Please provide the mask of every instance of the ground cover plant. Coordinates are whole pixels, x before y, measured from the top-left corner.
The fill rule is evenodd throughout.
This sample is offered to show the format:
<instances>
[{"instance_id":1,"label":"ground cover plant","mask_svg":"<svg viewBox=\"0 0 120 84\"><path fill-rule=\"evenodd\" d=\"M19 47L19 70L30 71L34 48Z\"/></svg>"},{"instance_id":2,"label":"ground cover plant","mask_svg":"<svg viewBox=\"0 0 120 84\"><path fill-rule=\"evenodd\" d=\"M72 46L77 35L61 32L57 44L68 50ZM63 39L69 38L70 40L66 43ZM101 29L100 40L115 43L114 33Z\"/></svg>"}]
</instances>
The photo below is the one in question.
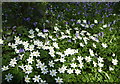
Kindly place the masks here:
<instances>
[{"instance_id":1,"label":"ground cover plant","mask_svg":"<svg viewBox=\"0 0 120 84\"><path fill-rule=\"evenodd\" d=\"M3 84L5 84L8 82L13 84L16 83L31 83L29 84L36 83L72 83L95 82L115 82L120 83L120 62L119 64L120 56L120 30L119 25L120 27L120 22L119 10L115 9L116 7L119 8L119 3L112 3L114 2L104 3L76 2L70 2L68 3L3 3L3 33L1 42L2 46L2 62Z\"/></svg>"}]
</instances>

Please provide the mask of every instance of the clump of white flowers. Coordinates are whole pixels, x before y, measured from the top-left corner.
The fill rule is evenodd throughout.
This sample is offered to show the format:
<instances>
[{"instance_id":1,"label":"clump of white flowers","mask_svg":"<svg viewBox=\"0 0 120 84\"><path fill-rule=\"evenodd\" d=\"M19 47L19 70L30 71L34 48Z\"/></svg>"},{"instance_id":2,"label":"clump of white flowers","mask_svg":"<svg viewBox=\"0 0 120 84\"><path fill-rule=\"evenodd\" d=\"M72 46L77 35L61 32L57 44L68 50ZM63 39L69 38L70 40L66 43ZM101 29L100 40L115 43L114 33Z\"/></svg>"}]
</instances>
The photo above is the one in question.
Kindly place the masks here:
<instances>
[{"instance_id":1,"label":"clump of white flowers","mask_svg":"<svg viewBox=\"0 0 120 84\"><path fill-rule=\"evenodd\" d=\"M64 51L64 52L66 56L76 54L74 53L78 53L78 48L77 50L69 48Z\"/></svg>"},{"instance_id":2,"label":"clump of white flowers","mask_svg":"<svg viewBox=\"0 0 120 84\"><path fill-rule=\"evenodd\" d=\"M72 36L71 32L72 30L71 28L64 31L60 30L60 26L57 24L56 24L53 32L50 32L46 29L44 29L44 32L40 30L37 28L34 30L32 29L28 31L29 33L28 38L32 40L22 40L19 36L15 36L14 39L14 43L10 43L9 41L8 46L9 46L14 49L15 53L17 53L18 57L17 58L15 57L11 59L9 65L7 66L4 65L2 68L2 71L6 71L17 66L19 67L17 68L22 70L21 71L25 74L24 79L26 83L28 83L32 81L35 82L39 82L43 83L48 81L44 80L42 80L42 76L40 75L49 75L55 79L56 83L62 83L64 82L62 78L57 75L58 74L72 74L81 75L83 71L84 72L83 67L90 68L92 65L95 69L97 67L98 72L102 72L104 67L105 67L104 59L107 59L102 56L97 55L101 53L100 52L95 50L98 49L98 46L96 45L100 44L98 45L105 48L102 49L108 49L108 44L104 42L100 42L99 38L97 34L92 34L84 30L80 31L79 32L79 28L74 28L75 30L75 35L74 32ZM87 23L87 20L77 20L78 23L82 23L81 25L85 27L89 27L87 25L83 25ZM6 77L5 79L6 79L8 83L13 78L12 74L9 73ZM116 59L112 59L111 62L113 65L117 65L118 63L117 57ZM39 73L34 75L35 76L30 77L30 73L31 74L38 70L42 70ZM45 52L47 52L48 56L44 58L41 54ZM114 70L114 68L110 66L109 69L110 71ZM42 60L43 58L49 60L44 62ZM0 39L0 44L3 44L3 40ZM19 64L19 61L23 61L24 58L24 62L21 64ZM96 20L94 20L94 23L96 24L99 22ZM38 39L34 39L34 37L37 37L42 39L43 40ZM88 46L91 41L91 47L86 47ZM24 46L20 48L17 46L21 45ZM115 57L116 56L115 53L111 56ZM106 26L108 25L103 25L104 28L108 27ZM69 43L71 43L71 44L73 48L70 47ZM91 64L91 66L86 65L88 64ZM55 67L59 65L61 66L59 67ZM61 45L62 41L64 43ZM69 26L70 25L66 26L69 27ZM58 36L55 35L58 34ZM70 39L70 41L67 40ZM60 47L63 46L65 47ZM44 52L41 51L43 50ZM27 57L26 55L27 52Z\"/></svg>"}]
</instances>

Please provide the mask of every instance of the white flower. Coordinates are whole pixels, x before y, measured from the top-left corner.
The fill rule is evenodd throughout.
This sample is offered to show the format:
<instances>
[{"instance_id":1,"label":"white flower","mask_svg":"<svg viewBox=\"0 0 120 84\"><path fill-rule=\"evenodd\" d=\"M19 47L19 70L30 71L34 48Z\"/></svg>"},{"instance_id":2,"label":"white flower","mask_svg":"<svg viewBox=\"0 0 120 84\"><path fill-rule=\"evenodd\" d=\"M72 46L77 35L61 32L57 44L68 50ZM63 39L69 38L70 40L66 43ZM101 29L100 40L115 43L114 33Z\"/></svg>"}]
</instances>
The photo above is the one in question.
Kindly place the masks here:
<instances>
[{"instance_id":1,"label":"white flower","mask_svg":"<svg viewBox=\"0 0 120 84\"><path fill-rule=\"evenodd\" d=\"M44 33L40 32L36 35L38 36L42 36L43 34Z\"/></svg>"},{"instance_id":2,"label":"white flower","mask_svg":"<svg viewBox=\"0 0 120 84\"><path fill-rule=\"evenodd\" d=\"M43 63L39 60L41 59L36 59L37 63Z\"/></svg>"},{"instance_id":3,"label":"white flower","mask_svg":"<svg viewBox=\"0 0 120 84\"><path fill-rule=\"evenodd\" d=\"M60 55L61 57L65 57L65 55L60 52L56 52L56 54Z\"/></svg>"},{"instance_id":4,"label":"white flower","mask_svg":"<svg viewBox=\"0 0 120 84\"><path fill-rule=\"evenodd\" d=\"M19 50L17 49L14 50L16 51L14 52L19 53Z\"/></svg>"},{"instance_id":5,"label":"white flower","mask_svg":"<svg viewBox=\"0 0 120 84\"><path fill-rule=\"evenodd\" d=\"M50 74L52 77L57 75L55 74L57 73L56 70L50 70Z\"/></svg>"},{"instance_id":6,"label":"white flower","mask_svg":"<svg viewBox=\"0 0 120 84\"><path fill-rule=\"evenodd\" d=\"M58 39L60 39L71 38L71 36L63 35L61 35L63 36Z\"/></svg>"},{"instance_id":7,"label":"white flower","mask_svg":"<svg viewBox=\"0 0 120 84\"><path fill-rule=\"evenodd\" d=\"M40 66L41 70L43 70L48 66L42 65L44 66Z\"/></svg>"},{"instance_id":8,"label":"white flower","mask_svg":"<svg viewBox=\"0 0 120 84\"><path fill-rule=\"evenodd\" d=\"M17 61L15 57L13 60L12 58L9 65L12 67L15 67L15 64L17 64L16 60Z\"/></svg>"},{"instance_id":9,"label":"white flower","mask_svg":"<svg viewBox=\"0 0 120 84\"><path fill-rule=\"evenodd\" d=\"M30 49L26 46L24 46L25 51L28 51Z\"/></svg>"},{"instance_id":10,"label":"white flower","mask_svg":"<svg viewBox=\"0 0 120 84\"><path fill-rule=\"evenodd\" d=\"M33 67L30 65L25 65L26 72L24 72L28 74L32 73L32 71Z\"/></svg>"},{"instance_id":11,"label":"white flower","mask_svg":"<svg viewBox=\"0 0 120 84\"><path fill-rule=\"evenodd\" d=\"M40 61L37 65L36 63L37 68L39 68L43 65L44 66Z\"/></svg>"},{"instance_id":12,"label":"white flower","mask_svg":"<svg viewBox=\"0 0 120 84\"><path fill-rule=\"evenodd\" d=\"M27 40L26 42L21 43L24 45L24 47L28 47L29 44Z\"/></svg>"},{"instance_id":13,"label":"white flower","mask_svg":"<svg viewBox=\"0 0 120 84\"><path fill-rule=\"evenodd\" d=\"M38 47L42 47L43 46L43 42L42 41L38 41L38 45L37 43Z\"/></svg>"},{"instance_id":14,"label":"white flower","mask_svg":"<svg viewBox=\"0 0 120 84\"><path fill-rule=\"evenodd\" d=\"M58 60L60 60L60 62L64 63L66 60L65 61L64 57L62 57Z\"/></svg>"},{"instance_id":15,"label":"white flower","mask_svg":"<svg viewBox=\"0 0 120 84\"><path fill-rule=\"evenodd\" d=\"M14 44L12 43L11 47L15 49L17 48L16 44Z\"/></svg>"},{"instance_id":16,"label":"white flower","mask_svg":"<svg viewBox=\"0 0 120 84\"><path fill-rule=\"evenodd\" d=\"M65 52L64 50L64 52L66 56L76 54L74 53L78 53L78 50L73 49L69 48L68 49L67 48Z\"/></svg>"},{"instance_id":17,"label":"white flower","mask_svg":"<svg viewBox=\"0 0 120 84\"><path fill-rule=\"evenodd\" d=\"M38 32L39 32L39 29L37 28L34 29Z\"/></svg>"},{"instance_id":18,"label":"white flower","mask_svg":"<svg viewBox=\"0 0 120 84\"><path fill-rule=\"evenodd\" d=\"M95 21L93 22L97 24L99 22L97 20L93 20Z\"/></svg>"},{"instance_id":19,"label":"white flower","mask_svg":"<svg viewBox=\"0 0 120 84\"><path fill-rule=\"evenodd\" d=\"M85 20L83 20L83 23L87 23L87 21Z\"/></svg>"},{"instance_id":20,"label":"white flower","mask_svg":"<svg viewBox=\"0 0 120 84\"><path fill-rule=\"evenodd\" d=\"M109 69L110 71L115 70L111 67L109 67Z\"/></svg>"},{"instance_id":21,"label":"white flower","mask_svg":"<svg viewBox=\"0 0 120 84\"><path fill-rule=\"evenodd\" d=\"M82 30L80 34L83 36L84 36L84 33L88 32L83 30Z\"/></svg>"},{"instance_id":22,"label":"white flower","mask_svg":"<svg viewBox=\"0 0 120 84\"><path fill-rule=\"evenodd\" d=\"M97 67L97 63L94 61L93 60L94 67Z\"/></svg>"},{"instance_id":23,"label":"white flower","mask_svg":"<svg viewBox=\"0 0 120 84\"><path fill-rule=\"evenodd\" d=\"M80 36L76 37L81 40L82 40L82 37Z\"/></svg>"},{"instance_id":24,"label":"white flower","mask_svg":"<svg viewBox=\"0 0 120 84\"><path fill-rule=\"evenodd\" d=\"M104 62L103 59L104 58L99 57L98 60L100 62Z\"/></svg>"},{"instance_id":25,"label":"white flower","mask_svg":"<svg viewBox=\"0 0 120 84\"><path fill-rule=\"evenodd\" d=\"M83 38L85 44L89 43L87 42L88 38L86 37Z\"/></svg>"},{"instance_id":26,"label":"white flower","mask_svg":"<svg viewBox=\"0 0 120 84\"><path fill-rule=\"evenodd\" d=\"M114 57L115 55L113 52L112 56Z\"/></svg>"},{"instance_id":27,"label":"white flower","mask_svg":"<svg viewBox=\"0 0 120 84\"><path fill-rule=\"evenodd\" d=\"M15 41L15 43L16 45L21 44L23 43L21 39L20 41Z\"/></svg>"},{"instance_id":28,"label":"white flower","mask_svg":"<svg viewBox=\"0 0 120 84\"><path fill-rule=\"evenodd\" d=\"M43 69L41 73L46 74L48 73L48 69Z\"/></svg>"},{"instance_id":29,"label":"white flower","mask_svg":"<svg viewBox=\"0 0 120 84\"><path fill-rule=\"evenodd\" d=\"M8 66L4 66L1 68L3 72L4 71L5 71L9 69Z\"/></svg>"},{"instance_id":30,"label":"white flower","mask_svg":"<svg viewBox=\"0 0 120 84\"><path fill-rule=\"evenodd\" d=\"M8 73L9 74L4 76L6 76L5 81L6 79L8 83L11 79L12 80L13 77L12 74Z\"/></svg>"},{"instance_id":31,"label":"white flower","mask_svg":"<svg viewBox=\"0 0 120 84\"><path fill-rule=\"evenodd\" d=\"M96 56L99 56L97 55L99 54L95 53Z\"/></svg>"},{"instance_id":32,"label":"white flower","mask_svg":"<svg viewBox=\"0 0 120 84\"><path fill-rule=\"evenodd\" d=\"M29 32L30 34L34 34L34 32L32 28Z\"/></svg>"},{"instance_id":33,"label":"white flower","mask_svg":"<svg viewBox=\"0 0 120 84\"><path fill-rule=\"evenodd\" d=\"M93 34L93 36L97 37L99 35L97 34Z\"/></svg>"},{"instance_id":34,"label":"white flower","mask_svg":"<svg viewBox=\"0 0 120 84\"><path fill-rule=\"evenodd\" d=\"M71 69L67 69L67 73L71 74L72 72L73 74L73 69L69 68Z\"/></svg>"},{"instance_id":35,"label":"white flower","mask_svg":"<svg viewBox=\"0 0 120 84\"><path fill-rule=\"evenodd\" d=\"M37 76L35 75L33 79L35 83L36 82L39 82L40 78L41 80L40 75Z\"/></svg>"},{"instance_id":36,"label":"white flower","mask_svg":"<svg viewBox=\"0 0 120 84\"><path fill-rule=\"evenodd\" d=\"M39 84L43 83L41 84L49 84L45 82L47 81L46 80L42 80L41 78L41 83Z\"/></svg>"},{"instance_id":37,"label":"white flower","mask_svg":"<svg viewBox=\"0 0 120 84\"><path fill-rule=\"evenodd\" d=\"M48 65L51 67L55 67L54 66L55 63L53 61L49 61Z\"/></svg>"},{"instance_id":38,"label":"white flower","mask_svg":"<svg viewBox=\"0 0 120 84\"><path fill-rule=\"evenodd\" d=\"M22 60L22 59L24 55L25 54L19 54L20 59Z\"/></svg>"},{"instance_id":39,"label":"white flower","mask_svg":"<svg viewBox=\"0 0 120 84\"><path fill-rule=\"evenodd\" d=\"M25 65L26 69L26 70L31 69L32 69L32 66L30 65Z\"/></svg>"},{"instance_id":40,"label":"white flower","mask_svg":"<svg viewBox=\"0 0 120 84\"><path fill-rule=\"evenodd\" d=\"M78 67L82 68L84 66L82 62L81 61L79 65L78 63Z\"/></svg>"},{"instance_id":41,"label":"white flower","mask_svg":"<svg viewBox=\"0 0 120 84\"><path fill-rule=\"evenodd\" d=\"M42 61L38 62L38 64L36 64L37 68L41 68L41 70L45 69L47 66L44 65L46 64L42 63L40 62Z\"/></svg>"},{"instance_id":42,"label":"white flower","mask_svg":"<svg viewBox=\"0 0 120 84\"><path fill-rule=\"evenodd\" d=\"M29 55L32 56L40 57L40 52L36 51L34 51Z\"/></svg>"},{"instance_id":43,"label":"white flower","mask_svg":"<svg viewBox=\"0 0 120 84\"><path fill-rule=\"evenodd\" d=\"M46 37L46 34L44 34L42 35L40 36L44 38Z\"/></svg>"},{"instance_id":44,"label":"white flower","mask_svg":"<svg viewBox=\"0 0 120 84\"><path fill-rule=\"evenodd\" d=\"M50 41L45 41L44 45L50 45ZM55 43L54 46L55 44L55 46L59 44Z\"/></svg>"},{"instance_id":45,"label":"white flower","mask_svg":"<svg viewBox=\"0 0 120 84\"><path fill-rule=\"evenodd\" d=\"M66 33L69 34L70 34L70 30L66 30Z\"/></svg>"},{"instance_id":46,"label":"white flower","mask_svg":"<svg viewBox=\"0 0 120 84\"><path fill-rule=\"evenodd\" d=\"M78 56L77 60L81 63L83 59L83 57L79 56Z\"/></svg>"},{"instance_id":47,"label":"white flower","mask_svg":"<svg viewBox=\"0 0 120 84\"><path fill-rule=\"evenodd\" d=\"M100 67L103 67L105 65L101 63L98 63L99 68Z\"/></svg>"},{"instance_id":48,"label":"white flower","mask_svg":"<svg viewBox=\"0 0 120 84\"><path fill-rule=\"evenodd\" d=\"M39 45L37 44L41 41L37 40L34 40L34 45Z\"/></svg>"},{"instance_id":49,"label":"white flower","mask_svg":"<svg viewBox=\"0 0 120 84\"><path fill-rule=\"evenodd\" d=\"M50 57L55 57L55 55L53 51L51 51L48 53L52 56Z\"/></svg>"},{"instance_id":50,"label":"white flower","mask_svg":"<svg viewBox=\"0 0 120 84\"><path fill-rule=\"evenodd\" d=\"M102 72L102 69L100 68L99 67L98 72Z\"/></svg>"},{"instance_id":51,"label":"white flower","mask_svg":"<svg viewBox=\"0 0 120 84\"><path fill-rule=\"evenodd\" d=\"M58 69L59 73L64 73L66 71L64 70L68 70L66 68L68 67L63 65L62 67Z\"/></svg>"},{"instance_id":52,"label":"white flower","mask_svg":"<svg viewBox=\"0 0 120 84\"><path fill-rule=\"evenodd\" d=\"M41 46L43 50L48 50L49 48L49 46L42 45L44 46Z\"/></svg>"},{"instance_id":53,"label":"white flower","mask_svg":"<svg viewBox=\"0 0 120 84\"><path fill-rule=\"evenodd\" d=\"M70 53L71 49L69 47L68 50L67 48L65 52L64 50L65 55L67 55L67 56L72 53Z\"/></svg>"},{"instance_id":54,"label":"white flower","mask_svg":"<svg viewBox=\"0 0 120 84\"><path fill-rule=\"evenodd\" d=\"M15 44L20 44L20 40L19 35L17 38L15 35L14 41L15 39ZM22 43L22 42L21 41L21 43Z\"/></svg>"},{"instance_id":55,"label":"white flower","mask_svg":"<svg viewBox=\"0 0 120 84\"><path fill-rule=\"evenodd\" d=\"M26 83L30 82L30 78L28 78L28 74L25 78L25 82L28 82Z\"/></svg>"},{"instance_id":56,"label":"white flower","mask_svg":"<svg viewBox=\"0 0 120 84\"><path fill-rule=\"evenodd\" d=\"M79 74L81 74L81 70L77 69L75 69L75 73L78 75Z\"/></svg>"},{"instance_id":57,"label":"white flower","mask_svg":"<svg viewBox=\"0 0 120 84\"><path fill-rule=\"evenodd\" d=\"M93 36L90 36L88 37L94 41L99 42L99 39Z\"/></svg>"},{"instance_id":58,"label":"white flower","mask_svg":"<svg viewBox=\"0 0 120 84\"><path fill-rule=\"evenodd\" d=\"M58 49L59 49L58 44L59 43L53 42L53 46Z\"/></svg>"},{"instance_id":59,"label":"white flower","mask_svg":"<svg viewBox=\"0 0 120 84\"><path fill-rule=\"evenodd\" d=\"M17 66L20 67L23 71L24 73L26 71L24 65L23 67L23 63L21 66Z\"/></svg>"},{"instance_id":60,"label":"white flower","mask_svg":"<svg viewBox=\"0 0 120 84\"><path fill-rule=\"evenodd\" d=\"M59 29L56 25L54 28L55 31L58 31Z\"/></svg>"},{"instance_id":61,"label":"white flower","mask_svg":"<svg viewBox=\"0 0 120 84\"><path fill-rule=\"evenodd\" d=\"M51 46L48 48L50 51L51 52L55 52L54 49L55 48Z\"/></svg>"},{"instance_id":62,"label":"white flower","mask_svg":"<svg viewBox=\"0 0 120 84\"><path fill-rule=\"evenodd\" d=\"M54 57L55 56L55 52L53 48L54 47L49 47L49 55L50 53L51 57Z\"/></svg>"},{"instance_id":63,"label":"white flower","mask_svg":"<svg viewBox=\"0 0 120 84\"><path fill-rule=\"evenodd\" d=\"M85 27L85 24L79 24L83 27Z\"/></svg>"},{"instance_id":64,"label":"white flower","mask_svg":"<svg viewBox=\"0 0 120 84\"><path fill-rule=\"evenodd\" d=\"M59 77L54 79L56 80L56 83L63 83L63 79Z\"/></svg>"},{"instance_id":65,"label":"white flower","mask_svg":"<svg viewBox=\"0 0 120 84\"><path fill-rule=\"evenodd\" d=\"M89 28L89 25L87 24L84 26L87 28Z\"/></svg>"},{"instance_id":66,"label":"white flower","mask_svg":"<svg viewBox=\"0 0 120 84\"><path fill-rule=\"evenodd\" d=\"M17 41L21 40L20 39L19 36L17 37L15 36L14 40Z\"/></svg>"},{"instance_id":67,"label":"white flower","mask_svg":"<svg viewBox=\"0 0 120 84\"><path fill-rule=\"evenodd\" d=\"M49 35L48 37L51 39L54 37Z\"/></svg>"},{"instance_id":68,"label":"white flower","mask_svg":"<svg viewBox=\"0 0 120 84\"><path fill-rule=\"evenodd\" d=\"M86 46L82 43L80 43L78 44L82 47Z\"/></svg>"},{"instance_id":69,"label":"white flower","mask_svg":"<svg viewBox=\"0 0 120 84\"><path fill-rule=\"evenodd\" d=\"M118 61L117 59L112 59L112 61L113 65L117 65Z\"/></svg>"},{"instance_id":70,"label":"white flower","mask_svg":"<svg viewBox=\"0 0 120 84\"><path fill-rule=\"evenodd\" d=\"M33 33L32 35L28 35L29 38L34 38L35 36Z\"/></svg>"},{"instance_id":71,"label":"white flower","mask_svg":"<svg viewBox=\"0 0 120 84\"><path fill-rule=\"evenodd\" d=\"M93 50L89 49L89 52L91 56L95 56Z\"/></svg>"},{"instance_id":72,"label":"white flower","mask_svg":"<svg viewBox=\"0 0 120 84\"><path fill-rule=\"evenodd\" d=\"M79 31L75 31L77 32L75 33L79 33ZM78 30L78 28L76 29Z\"/></svg>"},{"instance_id":73,"label":"white flower","mask_svg":"<svg viewBox=\"0 0 120 84\"><path fill-rule=\"evenodd\" d=\"M86 55L85 60L88 62L92 61L91 60L90 55L88 58Z\"/></svg>"},{"instance_id":74,"label":"white flower","mask_svg":"<svg viewBox=\"0 0 120 84\"><path fill-rule=\"evenodd\" d=\"M103 43L101 45L105 48L109 47L106 45L108 44Z\"/></svg>"},{"instance_id":75,"label":"white flower","mask_svg":"<svg viewBox=\"0 0 120 84\"><path fill-rule=\"evenodd\" d=\"M33 72L32 71L31 69L27 69L29 70L25 71L25 73L29 74Z\"/></svg>"},{"instance_id":76,"label":"white flower","mask_svg":"<svg viewBox=\"0 0 120 84\"><path fill-rule=\"evenodd\" d=\"M11 43L8 43L8 46L11 46Z\"/></svg>"},{"instance_id":77,"label":"white flower","mask_svg":"<svg viewBox=\"0 0 120 84\"><path fill-rule=\"evenodd\" d=\"M71 65L70 63L71 67L75 68L76 67L77 67L76 63L72 63Z\"/></svg>"},{"instance_id":78,"label":"white flower","mask_svg":"<svg viewBox=\"0 0 120 84\"><path fill-rule=\"evenodd\" d=\"M115 16L116 16L116 14L112 14Z\"/></svg>"},{"instance_id":79,"label":"white flower","mask_svg":"<svg viewBox=\"0 0 120 84\"><path fill-rule=\"evenodd\" d=\"M28 64L32 64L33 60L34 62L33 57L30 57L27 59L28 63Z\"/></svg>"},{"instance_id":80,"label":"white flower","mask_svg":"<svg viewBox=\"0 0 120 84\"><path fill-rule=\"evenodd\" d=\"M78 23L81 23L81 20L77 20Z\"/></svg>"},{"instance_id":81,"label":"white flower","mask_svg":"<svg viewBox=\"0 0 120 84\"><path fill-rule=\"evenodd\" d=\"M103 28L106 28L107 26L107 24L103 25Z\"/></svg>"},{"instance_id":82,"label":"white flower","mask_svg":"<svg viewBox=\"0 0 120 84\"><path fill-rule=\"evenodd\" d=\"M93 47L96 48L95 42L94 44L93 42Z\"/></svg>"},{"instance_id":83,"label":"white flower","mask_svg":"<svg viewBox=\"0 0 120 84\"><path fill-rule=\"evenodd\" d=\"M0 44L3 44L3 41L4 40L0 39Z\"/></svg>"},{"instance_id":84,"label":"white flower","mask_svg":"<svg viewBox=\"0 0 120 84\"><path fill-rule=\"evenodd\" d=\"M86 35L90 36L91 35L88 31Z\"/></svg>"},{"instance_id":85,"label":"white flower","mask_svg":"<svg viewBox=\"0 0 120 84\"><path fill-rule=\"evenodd\" d=\"M74 53L78 53L78 49L76 49L75 48Z\"/></svg>"},{"instance_id":86,"label":"white flower","mask_svg":"<svg viewBox=\"0 0 120 84\"><path fill-rule=\"evenodd\" d=\"M34 45L29 45L29 50L32 51L34 50Z\"/></svg>"},{"instance_id":87,"label":"white flower","mask_svg":"<svg viewBox=\"0 0 120 84\"><path fill-rule=\"evenodd\" d=\"M60 60L58 59L54 59L55 62L58 62Z\"/></svg>"}]
</instances>

